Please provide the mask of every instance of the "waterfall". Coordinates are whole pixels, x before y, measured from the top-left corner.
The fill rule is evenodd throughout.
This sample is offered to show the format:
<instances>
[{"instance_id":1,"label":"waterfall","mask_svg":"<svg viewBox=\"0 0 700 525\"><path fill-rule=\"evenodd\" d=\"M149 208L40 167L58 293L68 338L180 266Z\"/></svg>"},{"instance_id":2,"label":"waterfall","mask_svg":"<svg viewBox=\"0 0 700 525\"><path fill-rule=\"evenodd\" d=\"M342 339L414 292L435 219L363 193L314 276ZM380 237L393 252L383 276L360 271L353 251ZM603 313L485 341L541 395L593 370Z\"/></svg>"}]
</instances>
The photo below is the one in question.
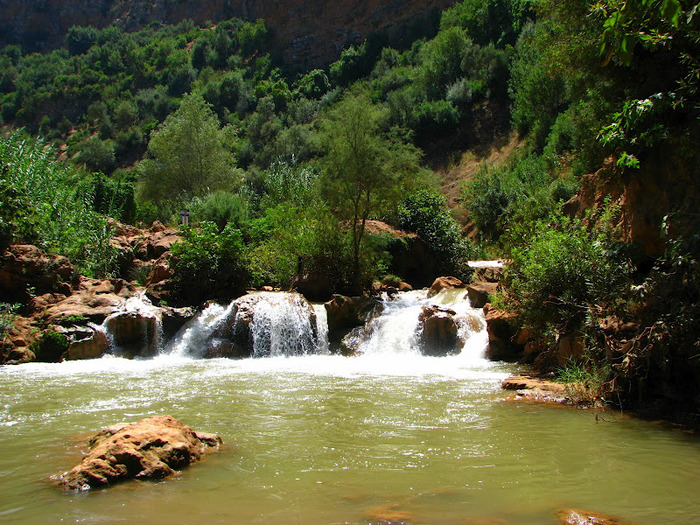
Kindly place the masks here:
<instances>
[{"instance_id":1,"label":"waterfall","mask_svg":"<svg viewBox=\"0 0 700 525\"><path fill-rule=\"evenodd\" d=\"M202 312L184 326L175 336L168 349L169 354L177 356L186 356L201 357L214 330L230 315L235 303L231 302L228 306L222 306L214 303L205 308Z\"/></svg>"},{"instance_id":2,"label":"waterfall","mask_svg":"<svg viewBox=\"0 0 700 525\"><path fill-rule=\"evenodd\" d=\"M421 313L427 307L437 307L449 312L448 316L453 318L456 325L456 347L454 353L459 353L465 359L481 361L488 342L482 310L471 308L464 289L452 289L443 291L434 297L428 299L426 290L399 293L392 297L383 296L383 310L381 315L373 320L364 328L349 336L359 339L355 343L358 354L369 355L394 354L415 355L425 353L421 343L424 327L420 322Z\"/></svg>"},{"instance_id":3,"label":"waterfall","mask_svg":"<svg viewBox=\"0 0 700 525\"><path fill-rule=\"evenodd\" d=\"M302 355L318 353L319 347L316 312L301 295L286 293L272 293L268 292L256 303L250 327L253 343L253 357Z\"/></svg>"},{"instance_id":4,"label":"waterfall","mask_svg":"<svg viewBox=\"0 0 700 525\"><path fill-rule=\"evenodd\" d=\"M316 315L317 337L317 341L318 353L323 354L328 354L330 350L329 347L329 342L327 312L324 304L314 304L313 307Z\"/></svg>"},{"instance_id":5,"label":"waterfall","mask_svg":"<svg viewBox=\"0 0 700 525\"><path fill-rule=\"evenodd\" d=\"M224 357L228 358L330 355L327 313L325 305L311 305L301 294L280 292L255 292L239 298L226 306L212 304L184 326L169 345L167 351L170 355L200 358ZM471 308L464 288L444 291L429 299L426 290L407 292L382 297L383 312L349 333L341 344L352 347L354 355L375 356L384 355L393 359L400 356L443 355L460 354L460 360L482 360L487 343L485 324L481 310ZM446 326L450 340L436 351L432 350L430 337L443 334ZM425 318L426 310L437 316L437 327L430 328ZM432 334L424 333L432 329Z\"/></svg>"},{"instance_id":6,"label":"waterfall","mask_svg":"<svg viewBox=\"0 0 700 525\"><path fill-rule=\"evenodd\" d=\"M113 353L130 357L139 356L152 356L158 353L163 344L162 315L161 310L153 305L144 293L139 293L125 300L119 309L107 317L103 323L102 328L107 335Z\"/></svg>"}]
</instances>

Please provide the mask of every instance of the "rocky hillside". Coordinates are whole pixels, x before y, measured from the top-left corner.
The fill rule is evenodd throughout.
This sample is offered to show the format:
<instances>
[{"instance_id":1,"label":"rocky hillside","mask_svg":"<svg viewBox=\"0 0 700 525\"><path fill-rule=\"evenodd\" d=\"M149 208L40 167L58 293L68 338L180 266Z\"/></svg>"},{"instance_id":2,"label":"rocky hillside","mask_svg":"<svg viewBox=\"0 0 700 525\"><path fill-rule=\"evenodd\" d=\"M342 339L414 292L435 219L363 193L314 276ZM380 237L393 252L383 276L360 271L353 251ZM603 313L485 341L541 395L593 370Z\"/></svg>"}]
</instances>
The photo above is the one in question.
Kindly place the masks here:
<instances>
[{"instance_id":1,"label":"rocky hillside","mask_svg":"<svg viewBox=\"0 0 700 525\"><path fill-rule=\"evenodd\" d=\"M262 18L273 29L275 36L275 48L282 52L286 61L302 67L311 67L326 64L337 58L344 45L352 41L361 41L372 32L386 32L393 41L399 41L413 31L421 32L426 26L426 20L436 20L441 10L455 3L455 0L393 0L389 1L369 0L290 0L273 2L260 0L207 0L200 2L188 2L181 0L108 0L51 2L44 0L0 0L0 46L21 42L27 49L44 50L60 45L68 29L73 25L103 27L113 24L130 31L139 29L153 22L176 23L187 18L201 24L210 21L214 23L234 17L252 20Z\"/></svg>"}]
</instances>

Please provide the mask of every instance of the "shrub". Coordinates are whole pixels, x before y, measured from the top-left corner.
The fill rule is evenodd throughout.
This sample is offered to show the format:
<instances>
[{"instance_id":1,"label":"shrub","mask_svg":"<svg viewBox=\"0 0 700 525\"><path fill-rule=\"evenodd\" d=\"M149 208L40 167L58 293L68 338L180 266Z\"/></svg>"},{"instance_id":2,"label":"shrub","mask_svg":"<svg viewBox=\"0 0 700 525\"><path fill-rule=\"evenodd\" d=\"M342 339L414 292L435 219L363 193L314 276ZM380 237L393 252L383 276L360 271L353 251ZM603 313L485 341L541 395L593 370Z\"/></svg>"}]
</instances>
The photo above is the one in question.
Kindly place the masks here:
<instances>
[{"instance_id":1,"label":"shrub","mask_svg":"<svg viewBox=\"0 0 700 525\"><path fill-rule=\"evenodd\" d=\"M531 231L523 239L522 245L513 249L511 254L512 262L506 273L506 285L510 304L517 307L527 325L551 335L571 333L584 327L587 320L594 319L599 311L604 308L614 312L626 294L631 268L629 263L620 252L609 231L586 228L580 221L554 214L547 220L543 220L523 228Z\"/></svg>"},{"instance_id":2,"label":"shrub","mask_svg":"<svg viewBox=\"0 0 700 525\"><path fill-rule=\"evenodd\" d=\"M427 190L420 190L406 198L399 206L399 221L400 227L418 234L426 243L438 262L438 271L443 274L450 274L465 280L471 273L466 264L470 256L475 255L476 251L473 245L461 236L459 226L446 209L444 197L436 192Z\"/></svg>"},{"instance_id":3,"label":"shrub","mask_svg":"<svg viewBox=\"0 0 700 525\"><path fill-rule=\"evenodd\" d=\"M174 279L181 297L192 300L203 300L209 298L231 298L243 293L249 281L249 272L246 263L246 252L241 231L228 224L220 234L215 223L206 221L199 224L199 228L182 228L183 240L173 245L171 249L172 257L170 263L175 275Z\"/></svg>"},{"instance_id":4,"label":"shrub","mask_svg":"<svg viewBox=\"0 0 700 525\"><path fill-rule=\"evenodd\" d=\"M2 165L0 191L2 202L0 209L0 243L18 242L33 243L47 251L69 257L80 272L86 275L99 277L109 275L114 268L115 250L109 246L110 233L106 218L92 210L92 186L83 173L56 160L53 151L40 140L28 138L20 132L15 132L10 135L0 137L0 161Z\"/></svg>"},{"instance_id":5,"label":"shrub","mask_svg":"<svg viewBox=\"0 0 700 525\"><path fill-rule=\"evenodd\" d=\"M205 196L193 199L188 206L191 213L191 218L196 221L209 221L215 223L219 231L223 231L225 227L229 224L236 228L241 229L247 224L249 217L249 204L247 198L240 194L235 194L223 191L218 191Z\"/></svg>"}]
</instances>

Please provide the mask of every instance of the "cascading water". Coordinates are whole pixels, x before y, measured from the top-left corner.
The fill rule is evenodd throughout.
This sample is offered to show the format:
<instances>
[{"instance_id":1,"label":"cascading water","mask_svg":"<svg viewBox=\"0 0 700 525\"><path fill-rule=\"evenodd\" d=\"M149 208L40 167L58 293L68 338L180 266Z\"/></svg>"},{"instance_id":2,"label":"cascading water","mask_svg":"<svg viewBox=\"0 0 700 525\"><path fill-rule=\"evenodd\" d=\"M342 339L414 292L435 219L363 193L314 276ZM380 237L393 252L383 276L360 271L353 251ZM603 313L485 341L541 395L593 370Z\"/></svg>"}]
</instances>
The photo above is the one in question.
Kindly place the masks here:
<instances>
[{"instance_id":1,"label":"cascading water","mask_svg":"<svg viewBox=\"0 0 700 525\"><path fill-rule=\"evenodd\" d=\"M349 338L355 338L356 352L365 355L397 354L418 355L422 354L421 339L423 327L420 321L421 313L426 307L442 307L452 315L457 328L458 352L466 360L481 361L488 342L482 310L471 308L464 289L443 290L433 298L428 298L426 289L396 294L392 297L383 296L383 310L380 316L374 319L364 328L358 330Z\"/></svg>"},{"instance_id":2,"label":"cascading water","mask_svg":"<svg viewBox=\"0 0 700 525\"><path fill-rule=\"evenodd\" d=\"M227 306L211 305L179 332L167 352L173 355L197 357L269 357L320 354L328 353L328 331L325 310L322 305L311 306L300 294L280 292L255 292L239 298Z\"/></svg>"},{"instance_id":3,"label":"cascading water","mask_svg":"<svg viewBox=\"0 0 700 525\"><path fill-rule=\"evenodd\" d=\"M228 306L223 306L216 304L212 304L208 306L196 317L181 329L170 344L166 352L175 356L181 356L202 357L208 341L214 331L221 323L225 319L230 315L235 303L231 302Z\"/></svg>"},{"instance_id":4,"label":"cascading water","mask_svg":"<svg viewBox=\"0 0 700 525\"><path fill-rule=\"evenodd\" d=\"M253 343L252 357L305 355L319 353L320 348L315 311L301 295L296 294L267 292L263 294L262 299L256 303L250 325L250 331Z\"/></svg>"},{"instance_id":5,"label":"cascading water","mask_svg":"<svg viewBox=\"0 0 700 525\"><path fill-rule=\"evenodd\" d=\"M106 318L101 329L107 334L112 352L118 355L133 356L152 356L158 353L162 348L163 343L162 312L160 308L154 306L142 292L129 298L122 304L120 309Z\"/></svg>"}]
</instances>

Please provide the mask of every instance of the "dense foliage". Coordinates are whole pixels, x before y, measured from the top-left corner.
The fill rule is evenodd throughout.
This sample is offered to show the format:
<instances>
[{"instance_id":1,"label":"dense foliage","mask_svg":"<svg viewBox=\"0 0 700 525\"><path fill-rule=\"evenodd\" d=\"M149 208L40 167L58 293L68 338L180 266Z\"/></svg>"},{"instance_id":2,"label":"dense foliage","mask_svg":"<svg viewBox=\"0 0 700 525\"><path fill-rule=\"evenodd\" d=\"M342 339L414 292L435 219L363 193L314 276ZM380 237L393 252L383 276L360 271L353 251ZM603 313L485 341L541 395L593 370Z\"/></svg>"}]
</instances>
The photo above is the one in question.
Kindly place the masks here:
<instances>
[{"instance_id":1,"label":"dense foliage","mask_svg":"<svg viewBox=\"0 0 700 525\"><path fill-rule=\"evenodd\" d=\"M54 152L40 140L31 138L18 131L9 135L0 136L0 203L0 248L4 249L11 242L33 243L50 252L68 256L82 273L90 275L105 275L111 273L114 260L113 251L108 242L111 237L106 217L93 209L94 180L81 171L57 161Z\"/></svg>"}]
</instances>

